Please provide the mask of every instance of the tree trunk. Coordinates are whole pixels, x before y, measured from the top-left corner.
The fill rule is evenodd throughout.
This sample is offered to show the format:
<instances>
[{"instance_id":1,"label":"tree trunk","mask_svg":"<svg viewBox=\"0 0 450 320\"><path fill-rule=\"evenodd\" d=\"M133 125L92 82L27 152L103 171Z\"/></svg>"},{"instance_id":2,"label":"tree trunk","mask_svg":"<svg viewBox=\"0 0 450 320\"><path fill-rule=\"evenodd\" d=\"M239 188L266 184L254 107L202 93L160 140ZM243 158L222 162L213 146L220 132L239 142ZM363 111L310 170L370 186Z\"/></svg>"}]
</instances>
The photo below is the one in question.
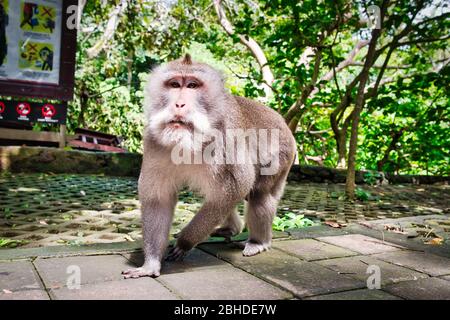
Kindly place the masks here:
<instances>
[{"instance_id":1,"label":"tree trunk","mask_svg":"<svg viewBox=\"0 0 450 320\"><path fill-rule=\"evenodd\" d=\"M88 106L89 96L89 92L85 86L83 85L81 89L80 98L80 112L77 119L78 127L84 128L86 127L85 114L86 109L87 111Z\"/></svg>"},{"instance_id":2,"label":"tree trunk","mask_svg":"<svg viewBox=\"0 0 450 320\"><path fill-rule=\"evenodd\" d=\"M293 118L288 124L288 125L293 135L294 133L295 135L298 126L299 120L299 118L297 117Z\"/></svg>"},{"instance_id":3,"label":"tree trunk","mask_svg":"<svg viewBox=\"0 0 450 320\"><path fill-rule=\"evenodd\" d=\"M344 132L340 132L338 137L336 137L337 146L338 152L338 159L337 168L340 169L345 169L346 167L347 148L346 144L347 136L346 130L347 128L346 127Z\"/></svg>"},{"instance_id":4,"label":"tree trunk","mask_svg":"<svg viewBox=\"0 0 450 320\"><path fill-rule=\"evenodd\" d=\"M374 62L375 52L377 41L380 35L381 31L380 29L373 29L372 35L363 69L361 72L359 85L355 101L355 108L353 113L350 142L348 158L348 163L346 183L346 194L348 198L353 199L355 198L355 178L356 156L358 137L358 130L361 112L365 102L365 98L364 96L366 83L369 77L369 71Z\"/></svg>"},{"instance_id":5,"label":"tree trunk","mask_svg":"<svg viewBox=\"0 0 450 320\"><path fill-rule=\"evenodd\" d=\"M398 131L393 133L392 136L392 140L390 144L384 153L384 155L382 159L377 162L377 170L381 172L383 169L384 165L388 162L389 158L390 152L397 149L397 144L401 137L402 137L403 133L406 129L407 128L402 128Z\"/></svg>"}]
</instances>

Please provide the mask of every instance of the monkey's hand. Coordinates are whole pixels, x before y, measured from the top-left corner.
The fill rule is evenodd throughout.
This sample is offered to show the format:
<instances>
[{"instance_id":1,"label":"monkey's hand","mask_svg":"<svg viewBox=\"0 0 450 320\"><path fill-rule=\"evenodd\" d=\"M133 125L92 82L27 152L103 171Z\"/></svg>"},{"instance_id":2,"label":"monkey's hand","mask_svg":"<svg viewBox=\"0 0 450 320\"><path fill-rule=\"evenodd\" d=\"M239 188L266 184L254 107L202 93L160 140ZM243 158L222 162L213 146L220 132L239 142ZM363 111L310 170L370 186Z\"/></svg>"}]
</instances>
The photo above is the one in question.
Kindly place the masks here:
<instances>
[{"instance_id":1,"label":"monkey's hand","mask_svg":"<svg viewBox=\"0 0 450 320\"><path fill-rule=\"evenodd\" d=\"M239 233L237 232L236 232L230 228L224 227L226 228L217 228L211 235L211 237L221 237L225 238L225 242L231 242L231 237Z\"/></svg>"},{"instance_id":2,"label":"monkey's hand","mask_svg":"<svg viewBox=\"0 0 450 320\"><path fill-rule=\"evenodd\" d=\"M123 275L125 279L131 278L150 277L156 277L160 276L161 263L159 261L155 261L153 262L144 264L142 267L129 269L122 272L122 276Z\"/></svg>"},{"instance_id":3,"label":"monkey's hand","mask_svg":"<svg viewBox=\"0 0 450 320\"><path fill-rule=\"evenodd\" d=\"M184 250L177 246L174 246L169 252L167 257L166 258L167 261L182 261L185 256L187 252Z\"/></svg>"}]
</instances>

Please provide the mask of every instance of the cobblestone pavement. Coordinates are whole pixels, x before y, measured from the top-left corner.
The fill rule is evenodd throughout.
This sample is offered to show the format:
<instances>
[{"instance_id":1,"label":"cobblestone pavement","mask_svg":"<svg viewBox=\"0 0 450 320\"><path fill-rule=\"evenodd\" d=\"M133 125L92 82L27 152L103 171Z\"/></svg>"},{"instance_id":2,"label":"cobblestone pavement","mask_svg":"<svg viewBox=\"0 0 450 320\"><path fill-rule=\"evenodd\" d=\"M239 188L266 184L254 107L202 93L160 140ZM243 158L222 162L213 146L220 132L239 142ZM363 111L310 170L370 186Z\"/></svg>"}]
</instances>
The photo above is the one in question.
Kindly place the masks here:
<instances>
[{"instance_id":1,"label":"cobblestone pavement","mask_svg":"<svg viewBox=\"0 0 450 320\"><path fill-rule=\"evenodd\" d=\"M137 182L135 178L125 178L85 175L20 174L0 176L0 247L34 247L52 245L80 245L84 244L135 241L141 239L139 203L137 199ZM437 237L448 243L450 236L450 187L446 185L397 185L377 187L363 186L370 194L370 200L351 202L344 200L344 186L339 184L299 183L289 183L279 209L279 215L286 211L304 215L318 221L329 221L341 223L386 220L386 224L394 224L391 219L403 218L401 228L390 230L403 232L411 236L416 232L421 240L426 241ZM200 199L188 191L181 193L176 210L176 217L171 231L172 235L178 233L200 207ZM429 215L432 219L420 218Z\"/></svg>"},{"instance_id":2,"label":"cobblestone pavement","mask_svg":"<svg viewBox=\"0 0 450 320\"><path fill-rule=\"evenodd\" d=\"M426 299L450 299L450 259L441 255L420 251L359 233L353 233L324 226L301 229L296 235L278 234L278 239L274 240L273 249L253 257L243 257L240 249L235 248L234 243L204 243L192 251L182 262L164 263L161 276L157 278L123 279L120 272L143 262L142 252L116 248L107 252L103 250L86 252L83 247L69 253L50 253L49 248L21 249L11 249L0 252L0 300L21 299L230 299L238 300L251 299L312 299L316 300L331 299L336 300L359 299L371 300Z\"/></svg>"}]
</instances>

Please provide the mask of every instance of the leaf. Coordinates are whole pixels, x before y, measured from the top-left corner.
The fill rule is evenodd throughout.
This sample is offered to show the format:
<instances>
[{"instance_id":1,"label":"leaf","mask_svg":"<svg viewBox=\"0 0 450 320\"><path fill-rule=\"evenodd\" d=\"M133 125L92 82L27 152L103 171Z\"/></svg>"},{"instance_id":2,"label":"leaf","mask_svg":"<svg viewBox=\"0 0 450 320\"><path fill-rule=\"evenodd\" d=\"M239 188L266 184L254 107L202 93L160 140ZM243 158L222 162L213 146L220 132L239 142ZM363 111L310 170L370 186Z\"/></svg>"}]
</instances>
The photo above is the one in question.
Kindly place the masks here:
<instances>
[{"instance_id":1,"label":"leaf","mask_svg":"<svg viewBox=\"0 0 450 320\"><path fill-rule=\"evenodd\" d=\"M369 192L360 188L356 188L355 193L356 198L362 201L366 201L370 199L371 195Z\"/></svg>"},{"instance_id":2,"label":"leaf","mask_svg":"<svg viewBox=\"0 0 450 320\"><path fill-rule=\"evenodd\" d=\"M346 225L348 224L343 224L333 221L325 221L324 224L329 226L333 228L340 228L348 226Z\"/></svg>"},{"instance_id":3,"label":"leaf","mask_svg":"<svg viewBox=\"0 0 450 320\"><path fill-rule=\"evenodd\" d=\"M4 239L0 238L0 248L15 248L21 245L24 245L29 243L29 241L27 240L20 240Z\"/></svg>"},{"instance_id":4,"label":"leaf","mask_svg":"<svg viewBox=\"0 0 450 320\"><path fill-rule=\"evenodd\" d=\"M434 238L428 241L424 242L424 244L431 245L442 245L444 240L445 239L437 237L435 238Z\"/></svg>"}]
</instances>

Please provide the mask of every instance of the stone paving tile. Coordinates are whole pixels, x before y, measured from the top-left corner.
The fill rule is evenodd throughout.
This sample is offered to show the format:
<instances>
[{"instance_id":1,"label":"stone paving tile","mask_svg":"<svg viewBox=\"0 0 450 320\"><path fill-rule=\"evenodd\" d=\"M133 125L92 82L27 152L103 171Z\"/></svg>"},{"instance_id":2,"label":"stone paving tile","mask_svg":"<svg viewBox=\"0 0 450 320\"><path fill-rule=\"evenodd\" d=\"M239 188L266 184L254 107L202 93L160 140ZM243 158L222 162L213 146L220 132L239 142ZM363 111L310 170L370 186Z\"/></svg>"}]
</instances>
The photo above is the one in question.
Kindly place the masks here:
<instances>
[{"instance_id":1,"label":"stone paving tile","mask_svg":"<svg viewBox=\"0 0 450 320\"><path fill-rule=\"evenodd\" d=\"M409 240L423 243L437 237L442 238L444 242L450 239L450 215L439 214L441 215L423 215L419 216L377 220L364 222L363 224L373 229L385 232L393 232L388 229L392 229L397 232L400 231L409 236Z\"/></svg>"},{"instance_id":2,"label":"stone paving tile","mask_svg":"<svg viewBox=\"0 0 450 320\"><path fill-rule=\"evenodd\" d=\"M179 273L199 270L207 268L212 268L225 267L229 265L223 261L214 257L213 256L202 251L197 249L192 249L188 254L182 261L172 262L164 261L162 265L162 274ZM137 252L133 253L124 254L124 256L137 266L141 267L144 261L144 257L142 252Z\"/></svg>"},{"instance_id":3,"label":"stone paving tile","mask_svg":"<svg viewBox=\"0 0 450 320\"><path fill-rule=\"evenodd\" d=\"M395 265L371 257L363 256L357 256L355 257L342 258L318 261L317 263L323 266L342 274L348 274L362 281L366 282L368 278L373 272L367 273L368 267L372 265L378 266L380 268L381 278L381 284L385 285L402 281L412 280L416 280L420 278L428 278L428 274L421 273Z\"/></svg>"},{"instance_id":4,"label":"stone paving tile","mask_svg":"<svg viewBox=\"0 0 450 320\"><path fill-rule=\"evenodd\" d=\"M397 265L403 266L434 276L450 275L450 259L431 254L421 252L409 251L404 251L400 252L386 253L374 255L376 258L390 262Z\"/></svg>"},{"instance_id":5,"label":"stone paving tile","mask_svg":"<svg viewBox=\"0 0 450 320\"><path fill-rule=\"evenodd\" d=\"M305 228L295 229L289 230L291 238L298 239L306 239L330 236L335 236L349 234L348 229L346 228L339 228L341 229L329 227L328 225L318 225L314 226Z\"/></svg>"},{"instance_id":6,"label":"stone paving tile","mask_svg":"<svg viewBox=\"0 0 450 320\"><path fill-rule=\"evenodd\" d=\"M0 300L49 300L49 297L46 291L42 290L26 290L24 291L20 291L9 293L1 293L1 290L0 293Z\"/></svg>"},{"instance_id":7,"label":"stone paving tile","mask_svg":"<svg viewBox=\"0 0 450 320\"><path fill-rule=\"evenodd\" d=\"M101 255L97 256L82 256L58 258L52 258L44 259L40 258L35 260L34 263L47 288L58 288L66 285L67 279L72 273L67 274L67 267L72 266L77 266L80 268L81 276L81 284L102 282L123 279L121 272L132 267L132 264L121 255Z\"/></svg>"},{"instance_id":8,"label":"stone paving tile","mask_svg":"<svg viewBox=\"0 0 450 320\"><path fill-rule=\"evenodd\" d=\"M64 245L119 242L142 239L139 203L137 195L137 177L119 177L79 174L2 174L0 178L0 238L12 240L11 246L34 247L52 245ZM344 194L344 184L297 182L289 181L279 207L280 214L291 212L304 215L315 220L326 220L347 223L351 222L424 215L449 214L450 187L444 185L413 185L363 186L374 195L379 197L381 201L355 202L346 201L340 195ZM170 233L171 237L179 232L201 206L201 199L193 193L183 190L180 194L176 208L175 219ZM448 215L439 219L426 220L439 234L450 235L449 219ZM294 237L300 235L295 231L291 231ZM329 235L336 235L331 230ZM243 211L240 204L239 211Z\"/></svg>"},{"instance_id":9,"label":"stone paving tile","mask_svg":"<svg viewBox=\"0 0 450 320\"><path fill-rule=\"evenodd\" d=\"M69 289L66 287L59 289L52 289L50 292L52 299L65 300L150 300L168 300L179 299L176 295L171 292L156 280L151 278L140 278L138 279L133 279L114 281L110 281L99 283L82 285L80 289Z\"/></svg>"},{"instance_id":10,"label":"stone paving tile","mask_svg":"<svg viewBox=\"0 0 450 320\"><path fill-rule=\"evenodd\" d=\"M370 237L358 234L351 234L349 235L337 236L323 237L317 238L318 240L349 249L350 250L363 254L373 254L385 252L398 251L402 249L399 246Z\"/></svg>"},{"instance_id":11,"label":"stone paving tile","mask_svg":"<svg viewBox=\"0 0 450 320\"><path fill-rule=\"evenodd\" d=\"M231 245L219 244L206 244L201 246L202 249L215 255L252 274L256 275L280 286L292 292L298 297L303 297L347 290L364 287L365 283L345 275L340 275L333 271L312 262L307 262L303 261L298 258L285 254L277 250L273 250L251 257L243 257L241 250L232 248Z\"/></svg>"},{"instance_id":12,"label":"stone paving tile","mask_svg":"<svg viewBox=\"0 0 450 320\"><path fill-rule=\"evenodd\" d=\"M282 241L278 241L273 243L273 247L297 256L305 260L310 261L326 259L345 257L349 256L358 255L355 252L339 247L319 241L312 239L301 239L303 240Z\"/></svg>"},{"instance_id":13,"label":"stone paving tile","mask_svg":"<svg viewBox=\"0 0 450 320\"><path fill-rule=\"evenodd\" d=\"M157 278L169 288L180 295L183 299L196 300L194 299L209 300L223 299L226 300L263 300L290 299L292 295L254 276L236 268L229 267L218 269L207 269L185 273L164 274Z\"/></svg>"},{"instance_id":14,"label":"stone paving tile","mask_svg":"<svg viewBox=\"0 0 450 320\"><path fill-rule=\"evenodd\" d=\"M306 298L306 300L403 300L396 296L390 294L381 290L358 289L360 290L354 290L324 295L317 296Z\"/></svg>"},{"instance_id":15,"label":"stone paving tile","mask_svg":"<svg viewBox=\"0 0 450 320\"><path fill-rule=\"evenodd\" d=\"M388 291L388 292L406 299L417 300L450 300L450 286L448 281L442 279L436 278L429 278L425 279L421 279L416 281L408 281L395 284L386 287L384 290Z\"/></svg>"},{"instance_id":16,"label":"stone paving tile","mask_svg":"<svg viewBox=\"0 0 450 320\"><path fill-rule=\"evenodd\" d=\"M37 275L31 262L27 261L14 261L12 262L0 262L0 293L4 290L8 290L14 292L24 290L39 289L43 289L40 281Z\"/></svg>"}]
</instances>

